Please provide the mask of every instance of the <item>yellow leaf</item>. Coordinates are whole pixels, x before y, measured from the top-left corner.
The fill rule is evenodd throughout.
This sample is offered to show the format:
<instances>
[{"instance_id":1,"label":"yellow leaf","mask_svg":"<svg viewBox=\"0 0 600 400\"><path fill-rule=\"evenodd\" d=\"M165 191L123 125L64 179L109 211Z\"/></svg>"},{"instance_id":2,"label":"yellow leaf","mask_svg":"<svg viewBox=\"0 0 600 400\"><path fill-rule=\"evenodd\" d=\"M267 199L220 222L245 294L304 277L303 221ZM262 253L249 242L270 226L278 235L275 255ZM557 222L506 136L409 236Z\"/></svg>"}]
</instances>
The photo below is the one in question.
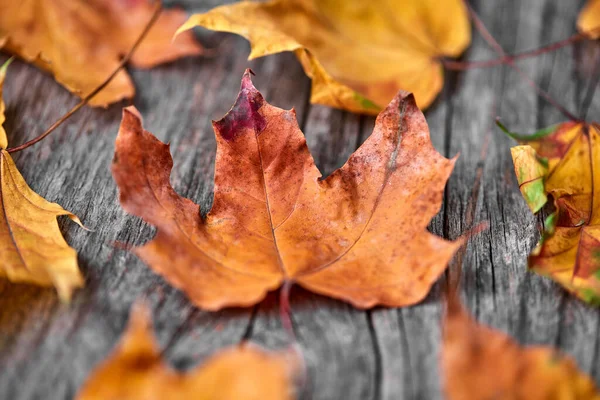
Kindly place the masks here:
<instances>
[{"instance_id":1,"label":"yellow leaf","mask_svg":"<svg viewBox=\"0 0 600 400\"><path fill-rule=\"evenodd\" d=\"M443 69L439 59L445 56L458 57L470 43L470 26L463 0L387 0L383 1L341 0L272 0L267 2L243 2L218 7L206 13L194 15L179 29L178 33L196 26L239 34L251 41L250 59L284 51L296 51L308 76L313 77L312 102L369 114L376 114L401 90L412 92L415 96L419 107L424 108L431 104L443 86Z\"/></svg>"},{"instance_id":2,"label":"yellow leaf","mask_svg":"<svg viewBox=\"0 0 600 400\"><path fill-rule=\"evenodd\" d=\"M122 58L132 47L153 15L157 2L150 0L124 1L120 0L0 0L0 47L53 74L57 81L79 97L84 97L94 90L117 68ZM168 62L183 56L202 54L202 48L189 34L172 41L172 36L176 29L185 19L185 14L180 10L163 10L161 14L131 58L130 64L140 68L149 68L164 62ZM94 106L103 106L134 96L135 89L127 71L121 70L102 91L88 103Z\"/></svg>"},{"instance_id":3,"label":"yellow leaf","mask_svg":"<svg viewBox=\"0 0 600 400\"><path fill-rule=\"evenodd\" d=\"M529 267L535 272L550 277L588 303L600 305L600 131L598 125L594 124L567 122L541 131L529 137L508 133L524 145L512 149L515 170L521 191L533 212L538 212L546 203L549 195L554 201L556 212L547 219L542 239L529 258Z\"/></svg>"},{"instance_id":4,"label":"yellow leaf","mask_svg":"<svg viewBox=\"0 0 600 400\"><path fill-rule=\"evenodd\" d=\"M0 157L0 234L0 258L2 262L0 269L0 276L4 276L14 282L26 282L46 286L55 286L60 297L65 300L69 299L74 288L83 286L83 281L77 265L77 255L75 250L68 246L61 234L56 217L64 215L81 225L78 218L55 203L50 203L30 189L17 169L8 152L2 149Z\"/></svg>"},{"instance_id":5,"label":"yellow leaf","mask_svg":"<svg viewBox=\"0 0 600 400\"><path fill-rule=\"evenodd\" d=\"M503 400L516 399L539 400L562 399L567 400L600 400L600 394L589 376L579 371L573 360L548 347L522 347L506 334L479 324L458 305L451 305L444 326L443 345L441 358L446 396L450 400Z\"/></svg>"},{"instance_id":6,"label":"yellow leaf","mask_svg":"<svg viewBox=\"0 0 600 400\"><path fill-rule=\"evenodd\" d=\"M530 208L534 213L539 211L547 202L547 195L544 188L544 179L547 172L547 167L543 161L538 158L534 148L528 145L516 146L511 149L511 154L514 161L515 170L518 175L519 187L522 194Z\"/></svg>"},{"instance_id":7,"label":"yellow leaf","mask_svg":"<svg viewBox=\"0 0 600 400\"><path fill-rule=\"evenodd\" d=\"M83 280L77 265L77 255L74 249L69 247L62 236L56 218L64 214L75 222L82 225L78 218L55 203L50 203L30 189L18 170L10 155L6 150L6 136L4 130L0 130L0 188L0 276L5 277L11 281L32 283L44 286L54 286L62 300L68 300L74 288L83 286ZM6 64L0 70L0 94L6 68ZM4 114L0 112L0 121L4 120Z\"/></svg>"},{"instance_id":8,"label":"yellow leaf","mask_svg":"<svg viewBox=\"0 0 600 400\"><path fill-rule=\"evenodd\" d=\"M311 103L330 105L334 107L358 113L377 113L381 108L348 87L334 80L325 70L315 57L306 49L298 49L295 52L303 67L307 75L312 79L313 83L311 93Z\"/></svg>"},{"instance_id":9,"label":"yellow leaf","mask_svg":"<svg viewBox=\"0 0 600 400\"><path fill-rule=\"evenodd\" d=\"M189 399L206 400L291 400L293 396L292 378L298 367L298 360L294 353L270 353L251 344L243 344L220 351L209 359L201 366L186 373L178 373L163 363L155 338L150 333L150 318L148 309L139 306L132 309L128 329L111 356L95 369L78 394L77 400L108 400L112 399L129 400L185 400Z\"/></svg>"}]
</instances>

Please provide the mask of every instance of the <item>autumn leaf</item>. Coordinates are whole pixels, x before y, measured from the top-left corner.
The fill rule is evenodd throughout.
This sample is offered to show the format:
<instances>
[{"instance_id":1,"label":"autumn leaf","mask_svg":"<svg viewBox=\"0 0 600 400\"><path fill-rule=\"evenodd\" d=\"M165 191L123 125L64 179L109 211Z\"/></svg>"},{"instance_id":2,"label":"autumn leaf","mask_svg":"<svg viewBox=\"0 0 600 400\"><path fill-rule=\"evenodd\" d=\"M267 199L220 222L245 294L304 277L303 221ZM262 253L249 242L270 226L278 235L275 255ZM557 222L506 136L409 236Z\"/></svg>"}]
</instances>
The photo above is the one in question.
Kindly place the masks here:
<instances>
[{"instance_id":1,"label":"autumn leaf","mask_svg":"<svg viewBox=\"0 0 600 400\"><path fill-rule=\"evenodd\" d=\"M6 133L0 125L0 211L0 269L0 277L4 277L14 282L34 283L43 286L55 286L60 298L68 301L74 288L83 286L83 280L77 265L77 255L74 249L69 247L62 236L56 218L64 214L75 222L82 225L78 218L55 203L50 203L30 189L15 165L10 155L5 149L7 145ZM7 66L7 62L0 70L0 96ZM4 104L0 99L0 122L4 121Z\"/></svg>"},{"instance_id":2,"label":"autumn leaf","mask_svg":"<svg viewBox=\"0 0 600 400\"><path fill-rule=\"evenodd\" d=\"M8 145L7 137L6 132L3 127L5 120L5 104L3 100L3 86L6 75L7 69L12 60L9 60L3 64L0 68L0 149L5 149Z\"/></svg>"},{"instance_id":3,"label":"autumn leaf","mask_svg":"<svg viewBox=\"0 0 600 400\"><path fill-rule=\"evenodd\" d=\"M451 306L446 317L443 334L442 355L441 359L446 396L450 400L524 399L533 400L563 399L578 400L599 400L600 396L591 378L578 370L573 360L560 354L552 348L538 346L522 347L506 334L479 324L468 315L461 306Z\"/></svg>"},{"instance_id":4,"label":"autumn leaf","mask_svg":"<svg viewBox=\"0 0 600 400\"><path fill-rule=\"evenodd\" d=\"M128 328L120 342L109 357L95 369L81 389L77 397L78 400L109 400L113 399L128 400L196 399L201 400L293 400L293 379L299 365L298 357L292 352L270 353L252 344L247 343L221 350L206 361L203 365L185 373L176 372L163 363L157 343L150 331L150 318L148 308L137 306L132 309Z\"/></svg>"},{"instance_id":5,"label":"autumn leaf","mask_svg":"<svg viewBox=\"0 0 600 400\"><path fill-rule=\"evenodd\" d=\"M596 39L600 37L600 0L589 0L585 6L582 10L578 18L577 22L577 26L580 31L585 33L592 38Z\"/></svg>"},{"instance_id":6,"label":"autumn leaf","mask_svg":"<svg viewBox=\"0 0 600 400\"><path fill-rule=\"evenodd\" d=\"M470 26L465 6L461 0L389 0L383 1L337 0L322 1L312 0L272 0L267 2L246 1L218 7L206 13L193 15L177 32L200 26L213 30L236 33L248 39L252 47L250 59L285 51L295 51L306 72L313 80L311 101L356 112L376 114L401 90L411 91L415 96L419 107L425 108L431 104L443 86L443 69L440 60L443 56L458 57L470 43Z\"/></svg>"},{"instance_id":7,"label":"autumn leaf","mask_svg":"<svg viewBox=\"0 0 600 400\"><path fill-rule=\"evenodd\" d=\"M56 80L72 92L82 97L93 91L118 67L121 57L128 52L151 18L156 4L151 0L122 1L118 0L0 0L0 47L4 41L3 49L24 59L53 74ZM191 34L179 37L173 43L171 39L177 27L185 20L185 14L178 10L165 10L132 57L131 64L136 67L147 68L188 55L200 54L202 50ZM135 89L126 71L120 71L107 87L89 102L96 106L104 106L122 99L134 97Z\"/></svg>"},{"instance_id":8,"label":"autumn leaf","mask_svg":"<svg viewBox=\"0 0 600 400\"><path fill-rule=\"evenodd\" d=\"M534 213L540 210L546 203L549 195L553 199L556 210L546 221L544 233L540 242L529 258L529 266L533 271L552 278L583 300L600 306L600 160L598 156L600 149L598 125L594 124L567 122L540 131L532 136L526 136L508 133L524 145L511 148L517 178L523 195Z\"/></svg>"},{"instance_id":9,"label":"autumn leaf","mask_svg":"<svg viewBox=\"0 0 600 400\"><path fill-rule=\"evenodd\" d=\"M440 155L432 146L426 122L410 94L400 93L378 117L373 134L349 159L344 166L324 179L316 167L297 122L294 110L287 111L268 105L253 85L247 70L236 103L224 118L213 123L217 141L213 208L205 219L200 216L199 206L177 194L169 183L172 161L168 147L142 128L141 118L133 107L124 110L112 168L124 209L157 227L156 238L144 246L135 249L136 254L173 285L183 290L196 305L213 311L228 306L250 306L285 282L296 283L317 293L345 300L360 308L367 308L375 305L402 306L416 303L424 298L460 244L446 241L427 232L426 226L440 207L444 187L455 162Z\"/></svg>"}]
</instances>

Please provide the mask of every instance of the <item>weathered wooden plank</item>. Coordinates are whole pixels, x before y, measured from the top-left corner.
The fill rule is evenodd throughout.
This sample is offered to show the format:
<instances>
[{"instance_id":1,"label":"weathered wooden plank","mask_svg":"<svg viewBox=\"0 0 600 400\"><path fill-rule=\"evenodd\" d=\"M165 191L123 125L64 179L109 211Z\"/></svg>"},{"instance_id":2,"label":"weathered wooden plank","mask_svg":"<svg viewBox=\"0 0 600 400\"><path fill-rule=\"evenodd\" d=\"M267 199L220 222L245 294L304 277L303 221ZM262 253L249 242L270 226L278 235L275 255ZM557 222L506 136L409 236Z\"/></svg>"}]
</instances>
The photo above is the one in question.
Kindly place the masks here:
<instances>
[{"instance_id":1,"label":"weathered wooden plank","mask_svg":"<svg viewBox=\"0 0 600 400\"><path fill-rule=\"evenodd\" d=\"M532 217L518 191L508 150L515 142L495 132L491 137L488 153L482 161L485 167L477 219L490 221L490 229L472 240L466 259L463 285L467 304L480 320L515 336L523 343L555 345L576 358L583 370L596 374L591 365L597 351L596 345L598 310L587 306L570 296L549 280L526 272L526 257L538 238L537 227L542 220ZM463 75L465 85L457 95L453 132L464 132L464 136L452 141L451 147L465 155L463 162L458 164L456 173L450 180L448 209L465 208L468 196L468 190L475 165L479 160L476 148L483 145L491 117L497 113L507 125L519 131L532 132L541 127L565 120L564 116L537 96L514 71L505 68L501 71L469 71ZM509 53L532 48L567 37L575 32L574 22L581 5L540 1L508 1L498 4L481 1L475 5L496 38ZM577 112L582 92L574 73L575 66L571 49L520 63L522 70L549 91L553 97L573 112ZM448 213L453 232L460 233L461 225L452 221L457 215ZM480 47L475 43L468 57L479 58ZM497 111L493 111L493 102Z\"/></svg>"}]
</instances>

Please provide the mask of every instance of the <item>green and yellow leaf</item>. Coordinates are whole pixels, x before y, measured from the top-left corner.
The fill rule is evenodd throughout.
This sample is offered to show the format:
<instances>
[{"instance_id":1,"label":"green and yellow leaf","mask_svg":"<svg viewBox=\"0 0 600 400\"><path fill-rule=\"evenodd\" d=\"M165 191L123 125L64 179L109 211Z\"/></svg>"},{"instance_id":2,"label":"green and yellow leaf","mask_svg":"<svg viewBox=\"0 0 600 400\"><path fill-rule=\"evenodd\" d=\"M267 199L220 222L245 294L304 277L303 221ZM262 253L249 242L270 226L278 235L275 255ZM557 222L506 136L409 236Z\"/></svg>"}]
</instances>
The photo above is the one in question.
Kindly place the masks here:
<instances>
[{"instance_id":1,"label":"green and yellow leaf","mask_svg":"<svg viewBox=\"0 0 600 400\"><path fill-rule=\"evenodd\" d=\"M596 124L567 122L539 132L529 138L513 134L509 134L522 144L511 149L517 178L522 193L533 213L538 212L546 203L549 197L553 199L556 211L546 222L542 239L529 258L529 267L535 272L550 277L583 300L589 303L600 304L600 127Z\"/></svg>"}]
</instances>

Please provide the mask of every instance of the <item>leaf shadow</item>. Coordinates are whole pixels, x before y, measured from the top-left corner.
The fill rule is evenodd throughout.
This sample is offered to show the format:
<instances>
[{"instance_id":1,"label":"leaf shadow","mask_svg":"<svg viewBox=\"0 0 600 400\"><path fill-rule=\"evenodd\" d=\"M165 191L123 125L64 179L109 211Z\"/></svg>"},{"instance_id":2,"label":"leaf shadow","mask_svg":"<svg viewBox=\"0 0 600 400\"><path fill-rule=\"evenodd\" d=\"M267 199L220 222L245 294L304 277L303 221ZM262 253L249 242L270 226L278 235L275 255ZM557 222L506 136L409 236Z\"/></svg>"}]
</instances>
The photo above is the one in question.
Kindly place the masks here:
<instances>
[{"instance_id":1,"label":"leaf shadow","mask_svg":"<svg viewBox=\"0 0 600 400\"><path fill-rule=\"evenodd\" d=\"M21 283L14 283L4 279L0 279L0 326L1 335L0 336L0 371L10 368L14 368L14 364L25 359L28 353L22 349L30 349L37 346L42 339L50 320L56 309L61 305L54 289ZM23 346L24 342L29 342L27 346Z\"/></svg>"}]
</instances>

